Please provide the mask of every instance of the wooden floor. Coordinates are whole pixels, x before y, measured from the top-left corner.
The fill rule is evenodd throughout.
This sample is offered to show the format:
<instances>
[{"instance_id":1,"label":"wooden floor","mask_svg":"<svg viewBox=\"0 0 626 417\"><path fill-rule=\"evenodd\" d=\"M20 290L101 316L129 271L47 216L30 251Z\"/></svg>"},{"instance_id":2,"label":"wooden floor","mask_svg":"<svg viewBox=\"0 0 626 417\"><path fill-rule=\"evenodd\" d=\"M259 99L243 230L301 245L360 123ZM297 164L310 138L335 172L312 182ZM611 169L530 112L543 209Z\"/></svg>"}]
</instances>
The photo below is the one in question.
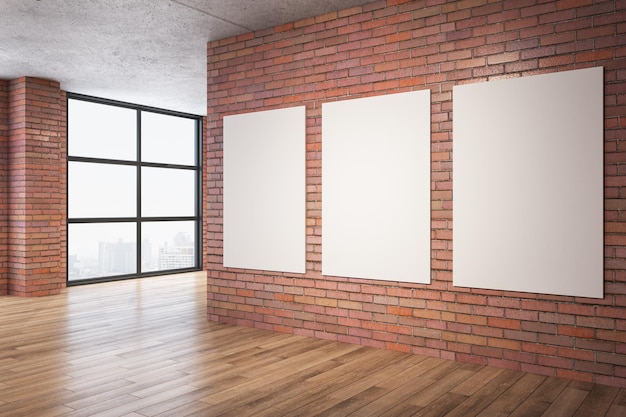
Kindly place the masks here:
<instances>
[{"instance_id":1,"label":"wooden floor","mask_svg":"<svg viewBox=\"0 0 626 417\"><path fill-rule=\"evenodd\" d=\"M0 417L91 416L132 417L151 416L281 416L438 416L455 417L526 416L565 417L626 416L626 390L419 356L206 322L206 275L200 273L68 288L63 295L34 299L0 297Z\"/></svg>"}]
</instances>

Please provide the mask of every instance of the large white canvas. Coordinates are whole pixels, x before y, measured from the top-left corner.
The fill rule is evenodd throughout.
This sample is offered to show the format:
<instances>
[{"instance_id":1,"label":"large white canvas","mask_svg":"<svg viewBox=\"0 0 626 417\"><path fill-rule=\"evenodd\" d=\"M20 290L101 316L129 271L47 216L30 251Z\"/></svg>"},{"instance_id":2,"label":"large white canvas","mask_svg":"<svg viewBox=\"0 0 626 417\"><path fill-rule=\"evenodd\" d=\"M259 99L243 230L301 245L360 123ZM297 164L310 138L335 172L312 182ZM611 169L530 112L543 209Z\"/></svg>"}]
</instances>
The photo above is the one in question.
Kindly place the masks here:
<instances>
[{"instance_id":1,"label":"large white canvas","mask_svg":"<svg viewBox=\"0 0 626 417\"><path fill-rule=\"evenodd\" d=\"M454 171L453 282L455 286L599 298L603 298L603 71L601 67L453 87Z\"/></svg>"},{"instance_id":2,"label":"large white canvas","mask_svg":"<svg viewBox=\"0 0 626 417\"><path fill-rule=\"evenodd\" d=\"M430 223L431 219L430 176L430 90L426 90L326 103L322 105L323 194L322 199L323 226L322 235L322 272L326 275L422 283L430 283Z\"/></svg>"},{"instance_id":3,"label":"large white canvas","mask_svg":"<svg viewBox=\"0 0 626 417\"><path fill-rule=\"evenodd\" d=\"M223 266L274 271L302 273L306 272L306 127L305 106L228 116L224 116L224 197Z\"/></svg>"}]
</instances>

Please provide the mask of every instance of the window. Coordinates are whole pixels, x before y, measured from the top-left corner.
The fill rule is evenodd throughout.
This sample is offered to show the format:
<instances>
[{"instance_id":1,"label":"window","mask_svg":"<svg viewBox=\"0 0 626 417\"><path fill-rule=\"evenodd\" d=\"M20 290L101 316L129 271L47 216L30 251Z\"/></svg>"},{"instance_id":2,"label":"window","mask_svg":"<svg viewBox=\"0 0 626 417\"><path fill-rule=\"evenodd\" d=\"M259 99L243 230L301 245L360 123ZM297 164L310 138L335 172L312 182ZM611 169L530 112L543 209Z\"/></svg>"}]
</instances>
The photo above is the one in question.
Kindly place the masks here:
<instances>
[{"instance_id":1,"label":"window","mask_svg":"<svg viewBox=\"0 0 626 417\"><path fill-rule=\"evenodd\" d=\"M201 192L200 135L201 117L132 105L73 94L68 94L68 284L74 284L201 269Z\"/></svg>"}]
</instances>

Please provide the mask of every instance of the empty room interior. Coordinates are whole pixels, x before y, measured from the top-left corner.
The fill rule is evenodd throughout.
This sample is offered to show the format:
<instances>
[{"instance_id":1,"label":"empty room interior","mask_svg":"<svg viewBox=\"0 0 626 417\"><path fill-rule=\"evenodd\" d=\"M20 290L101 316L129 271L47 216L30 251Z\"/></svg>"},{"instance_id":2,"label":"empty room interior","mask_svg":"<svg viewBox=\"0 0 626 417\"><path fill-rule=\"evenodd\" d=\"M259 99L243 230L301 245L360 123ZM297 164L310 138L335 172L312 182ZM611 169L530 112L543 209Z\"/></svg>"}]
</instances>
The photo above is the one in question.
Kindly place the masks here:
<instances>
[{"instance_id":1,"label":"empty room interior","mask_svg":"<svg viewBox=\"0 0 626 417\"><path fill-rule=\"evenodd\" d=\"M60 0L2 0L0 10L0 417L105 416L237 416L626 417L626 212L626 81L626 0L240 0L106 0L71 2Z\"/></svg>"}]
</instances>

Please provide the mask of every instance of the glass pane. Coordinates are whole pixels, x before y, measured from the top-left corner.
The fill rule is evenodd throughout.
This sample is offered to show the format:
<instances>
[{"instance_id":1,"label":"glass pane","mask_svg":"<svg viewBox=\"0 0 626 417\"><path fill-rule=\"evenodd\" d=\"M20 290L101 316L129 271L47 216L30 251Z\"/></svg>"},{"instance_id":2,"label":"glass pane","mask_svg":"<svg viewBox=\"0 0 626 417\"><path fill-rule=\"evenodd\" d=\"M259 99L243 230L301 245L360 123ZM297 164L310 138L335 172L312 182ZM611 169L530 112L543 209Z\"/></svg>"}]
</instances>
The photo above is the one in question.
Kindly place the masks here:
<instances>
[{"instance_id":1,"label":"glass pane","mask_svg":"<svg viewBox=\"0 0 626 417\"><path fill-rule=\"evenodd\" d=\"M166 222L148 222L142 223L142 272L170 270L185 268L191 268L195 266L195 232L196 222L192 221L168 221Z\"/></svg>"},{"instance_id":2,"label":"glass pane","mask_svg":"<svg viewBox=\"0 0 626 417\"><path fill-rule=\"evenodd\" d=\"M142 216L149 217L178 216L195 216L195 178L196 172L191 170L187 170L164 168L143 167L142 170Z\"/></svg>"},{"instance_id":3,"label":"glass pane","mask_svg":"<svg viewBox=\"0 0 626 417\"><path fill-rule=\"evenodd\" d=\"M123 160L136 160L137 154L137 135L136 110L114 106L69 99L68 104L68 155L73 156L92 157Z\"/></svg>"},{"instance_id":4,"label":"glass pane","mask_svg":"<svg viewBox=\"0 0 626 417\"><path fill-rule=\"evenodd\" d=\"M92 163L70 162L68 168L68 216L72 218L117 217L135 217L137 212L136 205L137 196L136 183L136 167L128 166Z\"/></svg>"},{"instance_id":5,"label":"glass pane","mask_svg":"<svg viewBox=\"0 0 626 417\"><path fill-rule=\"evenodd\" d=\"M70 224L68 228L68 279L71 281L92 278L130 274L137 273L136 244L136 223L99 223L97 224Z\"/></svg>"},{"instance_id":6,"label":"glass pane","mask_svg":"<svg viewBox=\"0 0 626 417\"><path fill-rule=\"evenodd\" d=\"M141 112L142 122L141 128L142 142L142 162L149 162L188 165L195 165L196 161L195 148L196 141L195 137L196 133L195 128L197 120L180 117L147 112Z\"/></svg>"}]
</instances>

